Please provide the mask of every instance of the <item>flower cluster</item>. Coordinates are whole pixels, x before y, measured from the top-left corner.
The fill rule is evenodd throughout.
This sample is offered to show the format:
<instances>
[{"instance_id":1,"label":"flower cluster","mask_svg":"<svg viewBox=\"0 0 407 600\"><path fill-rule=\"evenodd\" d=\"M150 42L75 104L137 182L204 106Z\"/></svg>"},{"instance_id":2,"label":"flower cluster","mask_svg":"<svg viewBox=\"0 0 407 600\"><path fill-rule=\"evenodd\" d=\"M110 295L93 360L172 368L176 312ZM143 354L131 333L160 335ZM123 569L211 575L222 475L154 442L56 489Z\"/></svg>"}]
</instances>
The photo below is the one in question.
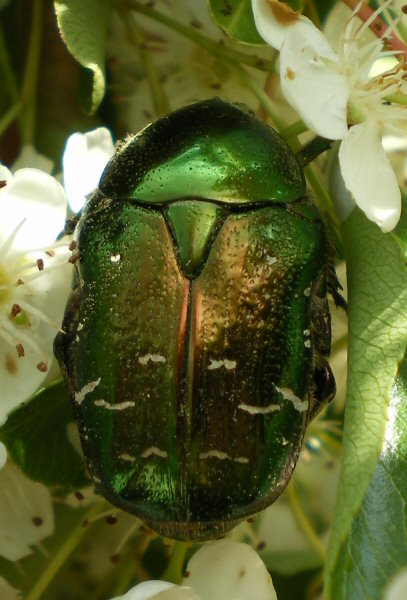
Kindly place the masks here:
<instances>
[{"instance_id":1,"label":"flower cluster","mask_svg":"<svg viewBox=\"0 0 407 600\"><path fill-rule=\"evenodd\" d=\"M271 578L264 564L253 549L248 545L227 540L223 540L209 543L198 550L189 562L181 586L162 581L149 581L138 585L122 596L114 598L113 600L234 600L240 598L247 600L277 600Z\"/></svg>"},{"instance_id":2,"label":"flower cluster","mask_svg":"<svg viewBox=\"0 0 407 600\"><path fill-rule=\"evenodd\" d=\"M384 232L391 231L399 221L401 209L401 196L397 178L382 145L382 138L385 133L399 134L406 132L407 120L407 106L391 100L407 99L407 85L403 63L395 60L391 68L372 76L372 67L381 58L398 55L396 51L386 50L386 41L398 24L396 19L388 29L383 25L383 34L379 39L369 33L369 27L382 11L391 5L392 0L388 0L362 24L355 13L344 29L336 53L322 32L308 19L277 0L252 0L253 11L258 31L269 44L280 51L280 75L282 91L290 104L294 107L308 127L320 136L333 140L341 140L339 158L342 176L347 189L370 220L376 222Z\"/></svg>"},{"instance_id":3,"label":"flower cluster","mask_svg":"<svg viewBox=\"0 0 407 600\"><path fill-rule=\"evenodd\" d=\"M86 195L97 185L101 172L114 150L110 134L105 128L86 134L76 134L69 139L64 157L64 187L50 173L53 164L30 148L25 147L12 172L0 164L0 200L2 208L2 217L0 225L0 375L2 387L0 406L0 425L7 420L8 414L30 398L37 389L56 376L57 368L53 369L53 340L60 326L71 283L72 272L70 238L57 239L64 229L69 201L72 209L79 210L84 203ZM29 480L8 460L5 445L0 443L0 555L11 561L19 560L31 552L30 547L54 532L54 516L50 491L44 486ZM4 579L0 578L0 597L10 599L21 597Z\"/></svg>"},{"instance_id":4,"label":"flower cluster","mask_svg":"<svg viewBox=\"0 0 407 600\"><path fill-rule=\"evenodd\" d=\"M0 422L4 422L8 413L30 397L45 382L53 363L53 340L60 326L70 286L71 272L69 240L55 241L64 228L67 212L67 200L74 211L79 210L85 201L85 196L96 186L102 170L114 150L110 134L105 128L85 135L76 134L69 139L64 157L64 177L65 189L48 171L53 167L48 160L25 148L14 172L0 165L0 200L2 208L2 217L0 225L0 370L2 385L2 395L0 407ZM26 168L24 164L39 165Z\"/></svg>"}]
</instances>

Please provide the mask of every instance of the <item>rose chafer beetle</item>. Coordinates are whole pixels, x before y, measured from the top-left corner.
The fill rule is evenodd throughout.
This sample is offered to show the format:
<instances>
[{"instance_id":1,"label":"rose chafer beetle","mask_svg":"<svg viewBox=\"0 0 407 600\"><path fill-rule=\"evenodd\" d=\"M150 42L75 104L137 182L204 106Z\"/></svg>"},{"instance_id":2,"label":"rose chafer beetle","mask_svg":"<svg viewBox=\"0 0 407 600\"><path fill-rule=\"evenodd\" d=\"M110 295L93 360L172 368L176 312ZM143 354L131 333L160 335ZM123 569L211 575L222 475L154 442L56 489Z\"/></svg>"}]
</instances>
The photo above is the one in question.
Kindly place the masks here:
<instances>
[{"instance_id":1,"label":"rose chafer beetle","mask_svg":"<svg viewBox=\"0 0 407 600\"><path fill-rule=\"evenodd\" d=\"M240 106L214 99L189 105L157 121L122 143L101 177L99 188L89 198L77 226L78 254L74 288L54 347L73 400L86 460L98 491L115 505L142 518L156 532L179 539L203 539L216 536L271 504L281 493L292 475L308 422L334 394L335 383L327 361L330 350L330 318L326 294L334 289L330 246L321 214L307 197L303 171L295 155L275 131Z\"/></svg>"}]
</instances>

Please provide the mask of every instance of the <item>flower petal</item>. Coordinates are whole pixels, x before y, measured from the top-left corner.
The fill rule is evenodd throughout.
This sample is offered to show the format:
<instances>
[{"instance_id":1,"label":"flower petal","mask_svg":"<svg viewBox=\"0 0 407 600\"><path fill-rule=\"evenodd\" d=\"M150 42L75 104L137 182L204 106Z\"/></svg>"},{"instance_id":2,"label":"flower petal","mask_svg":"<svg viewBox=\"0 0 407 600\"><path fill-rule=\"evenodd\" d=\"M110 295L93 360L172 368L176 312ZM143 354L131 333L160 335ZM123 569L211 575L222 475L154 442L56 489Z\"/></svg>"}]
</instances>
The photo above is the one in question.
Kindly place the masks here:
<instances>
[{"instance_id":1,"label":"flower petal","mask_svg":"<svg viewBox=\"0 0 407 600\"><path fill-rule=\"evenodd\" d=\"M407 596L407 569L404 568L396 574L394 578L390 582L385 592L384 600L404 600Z\"/></svg>"},{"instance_id":2,"label":"flower petal","mask_svg":"<svg viewBox=\"0 0 407 600\"><path fill-rule=\"evenodd\" d=\"M349 95L349 89L346 77L335 71L337 58L321 32L315 28L300 31L292 29L287 34L281 47L280 62L280 73L282 90L287 100L295 109L309 128L319 135L331 139L340 139L347 133L347 106Z\"/></svg>"},{"instance_id":3,"label":"flower petal","mask_svg":"<svg viewBox=\"0 0 407 600\"><path fill-rule=\"evenodd\" d=\"M29 546L36 544L46 537L52 534L54 530L54 520L51 496L47 488L41 484L31 481L22 474L9 460L4 468L0 470L0 488L2 492L0 496L0 555L12 561L18 560L31 553Z\"/></svg>"},{"instance_id":4,"label":"flower petal","mask_svg":"<svg viewBox=\"0 0 407 600\"><path fill-rule=\"evenodd\" d=\"M288 5L278 0L252 0L252 10L256 27L261 37L274 48L280 50L284 38L289 30L295 28L305 23L311 24L315 28L310 20L297 11L292 10Z\"/></svg>"},{"instance_id":5,"label":"flower petal","mask_svg":"<svg viewBox=\"0 0 407 600\"><path fill-rule=\"evenodd\" d=\"M280 553L285 556L290 553L295 554L302 552L310 552L309 542L300 527L291 508L285 501L280 498L277 502L265 511L261 513L258 524L256 522L256 532L261 540L268 540L268 548L271 552ZM287 573L289 570L291 565L287 565Z\"/></svg>"},{"instance_id":6,"label":"flower petal","mask_svg":"<svg viewBox=\"0 0 407 600\"><path fill-rule=\"evenodd\" d=\"M0 596L1 600L21 600L21 596L20 592L11 586L4 578L0 576ZM1 4L0 7L1 9Z\"/></svg>"},{"instance_id":7,"label":"flower petal","mask_svg":"<svg viewBox=\"0 0 407 600\"><path fill-rule=\"evenodd\" d=\"M12 173L11 172L8 168L1 164L0 165L0 181L4 181L9 182L13 177ZM0 188L3 189L5 188Z\"/></svg>"},{"instance_id":8,"label":"flower petal","mask_svg":"<svg viewBox=\"0 0 407 600\"><path fill-rule=\"evenodd\" d=\"M40 170L48 174L51 174L54 165L53 161L44 155L38 153L33 145L29 144L23 147L20 154L16 160L13 164L13 172L26 167L35 168Z\"/></svg>"},{"instance_id":9,"label":"flower petal","mask_svg":"<svg viewBox=\"0 0 407 600\"><path fill-rule=\"evenodd\" d=\"M138 584L124 595L111 600L200 600L191 589L183 586L179 586L165 581L153 580Z\"/></svg>"},{"instance_id":10,"label":"flower petal","mask_svg":"<svg viewBox=\"0 0 407 600\"><path fill-rule=\"evenodd\" d=\"M2 216L0 224L0 239L4 241L17 226L25 220L16 237L13 245L14 249L25 250L30 248L43 247L52 243L64 227L66 215L66 196L63 188L53 177L37 169L24 168L17 171L12 178L8 181L6 186L0 189L0 200L2 208Z\"/></svg>"},{"instance_id":11,"label":"flower petal","mask_svg":"<svg viewBox=\"0 0 407 600\"><path fill-rule=\"evenodd\" d=\"M350 191L356 203L371 221L377 223L383 232L389 232L396 226L400 218L401 210L401 195L396 176L382 145L377 123L372 120L368 120L363 123L353 126L343 140L339 152L340 167L346 188Z\"/></svg>"},{"instance_id":12,"label":"flower petal","mask_svg":"<svg viewBox=\"0 0 407 600\"><path fill-rule=\"evenodd\" d=\"M2 442L0 442L0 470L5 466L7 458L7 452L6 448Z\"/></svg>"},{"instance_id":13,"label":"flower petal","mask_svg":"<svg viewBox=\"0 0 407 600\"><path fill-rule=\"evenodd\" d=\"M335 156L331 157L333 158L331 168L329 175L329 189L333 202L336 216L337 216L339 223L343 223L354 209L356 205L355 201L353 197L346 187L341 171L338 154L339 152L339 146L335 150Z\"/></svg>"},{"instance_id":14,"label":"flower petal","mask_svg":"<svg viewBox=\"0 0 407 600\"><path fill-rule=\"evenodd\" d=\"M11 294L0 306L0 379L2 383L2 395L0 409L0 423L13 410L32 396L44 381L54 360L53 341L62 321L63 313L70 290L72 267L68 260L71 254L67 248L62 247L55 250L52 257L40 252L33 255L33 268L22 273L19 286L12 281ZM12 318L14 306L22 307L22 313ZM39 271L36 265L36 259L42 262L43 270ZM16 280L20 277L15 273Z\"/></svg>"},{"instance_id":15,"label":"flower petal","mask_svg":"<svg viewBox=\"0 0 407 600\"><path fill-rule=\"evenodd\" d=\"M198 550L189 562L187 569L189 575L183 579L183 584L191 587L197 594L201 600L235 600L240 597L249 600L277 600L271 578L264 564L254 550L246 544L234 542L230 540L222 540L207 544Z\"/></svg>"},{"instance_id":16,"label":"flower petal","mask_svg":"<svg viewBox=\"0 0 407 600\"><path fill-rule=\"evenodd\" d=\"M93 191L97 186L101 175L105 166L113 154L115 150L110 132L107 128L101 127L85 134L75 133L68 138L63 158L64 184L67 193L69 204L74 212L78 212L84 204L86 199L86 195Z\"/></svg>"}]
</instances>

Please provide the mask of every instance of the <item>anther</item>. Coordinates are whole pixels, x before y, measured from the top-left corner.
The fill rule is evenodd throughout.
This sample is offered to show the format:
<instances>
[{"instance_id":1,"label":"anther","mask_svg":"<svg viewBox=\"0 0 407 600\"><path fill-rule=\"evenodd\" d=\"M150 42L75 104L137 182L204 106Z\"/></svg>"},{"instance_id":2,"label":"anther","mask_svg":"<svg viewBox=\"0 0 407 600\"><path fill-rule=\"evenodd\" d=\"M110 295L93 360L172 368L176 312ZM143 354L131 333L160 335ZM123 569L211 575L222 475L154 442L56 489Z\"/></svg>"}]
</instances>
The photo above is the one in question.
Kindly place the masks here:
<instances>
[{"instance_id":1,"label":"anther","mask_svg":"<svg viewBox=\"0 0 407 600\"><path fill-rule=\"evenodd\" d=\"M12 307L10 313L11 317L14 318L19 314L22 312L22 308L19 304L15 303Z\"/></svg>"}]
</instances>

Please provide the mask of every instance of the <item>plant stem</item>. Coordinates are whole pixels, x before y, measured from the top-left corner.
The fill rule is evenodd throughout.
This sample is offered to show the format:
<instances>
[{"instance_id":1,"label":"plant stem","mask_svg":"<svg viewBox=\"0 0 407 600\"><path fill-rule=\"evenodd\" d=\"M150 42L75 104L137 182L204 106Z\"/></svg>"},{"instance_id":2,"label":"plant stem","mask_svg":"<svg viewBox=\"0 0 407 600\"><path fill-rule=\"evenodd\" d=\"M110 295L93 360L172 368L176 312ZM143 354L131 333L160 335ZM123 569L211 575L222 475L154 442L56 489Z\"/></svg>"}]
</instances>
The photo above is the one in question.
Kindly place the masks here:
<instances>
[{"instance_id":1,"label":"plant stem","mask_svg":"<svg viewBox=\"0 0 407 600\"><path fill-rule=\"evenodd\" d=\"M43 0L33 0L32 9L32 20L30 38L28 46L22 90L22 96L25 107L24 118L24 126L22 132L23 144L32 144L34 140L35 123L37 100L37 89L39 65L41 51L42 29L43 5Z\"/></svg>"},{"instance_id":2,"label":"plant stem","mask_svg":"<svg viewBox=\"0 0 407 600\"><path fill-rule=\"evenodd\" d=\"M291 481L287 487L287 496L296 519L302 531L308 540L314 550L322 560L324 563L326 558L326 551L319 538L315 532L308 518L304 512L298 499L293 483Z\"/></svg>"},{"instance_id":3,"label":"plant stem","mask_svg":"<svg viewBox=\"0 0 407 600\"><path fill-rule=\"evenodd\" d=\"M15 118L19 114L23 107L22 101L17 100L0 119L0 136L5 131Z\"/></svg>"},{"instance_id":4,"label":"plant stem","mask_svg":"<svg viewBox=\"0 0 407 600\"><path fill-rule=\"evenodd\" d=\"M15 118L18 115L18 119L21 132L23 128L23 120L21 116L21 109L24 107L21 101L17 83L11 62L4 34L3 28L0 25L0 65L3 81L4 88L7 90L12 105L2 117L0 121L0 136Z\"/></svg>"},{"instance_id":5,"label":"plant stem","mask_svg":"<svg viewBox=\"0 0 407 600\"><path fill-rule=\"evenodd\" d=\"M119 569L116 568L114 579L117 583L110 591L110 595L115 597L121 595L127 591L133 579L140 581L145 581L151 579L150 575L144 568L141 563L141 561L152 539L149 535L140 533L136 541L136 544L130 547L120 564L118 565Z\"/></svg>"},{"instance_id":6,"label":"plant stem","mask_svg":"<svg viewBox=\"0 0 407 600\"><path fill-rule=\"evenodd\" d=\"M4 36L3 28L0 26L0 63L2 71L3 79L2 84L6 89L12 102L16 102L19 96L18 89L10 59L6 43Z\"/></svg>"},{"instance_id":7,"label":"plant stem","mask_svg":"<svg viewBox=\"0 0 407 600\"><path fill-rule=\"evenodd\" d=\"M141 60L143 64L145 73L150 87L154 109L157 117L162 117L169 113L171 109L163 86L161 82L160 75L155 65L150 52L147 47L146 42L133 16L128 9L119 5L118 10L123 23L126 28L131 41L137 49Z\"/></svg>"},{"instance_id":8,"label":"plant stem","mask_svg":"<svg viewBox=\"0 0 407 600\"><path fill-rule=\"evenodd\" d=\"M280 130L280 134L283 139L288 140L293 136L297 136L309 130L308 128L301 119L291 125L284 128L284 129Z\"/></svg>"},{"instance_id":9,"label":"plant stem","mask_svg":"<svg viewBox=\"0 0 407 600\"><path fill-rule=\"evenodd\" d=\"M63 566L70 555L80 542L89 530L89 527L85 526L84 523L92 520L105 509L105 503L98 503L93 505L81 520L81 522L74 528L69 536L56 553L51 561L41 575L34 586L24 600L38 600L54 578L58 572Z\"/></svg>"},{"instance_id":10,"label":"plant stem","mask_svg":"<svg viewBox=\"0 0 407 600\"><path fill-rule=\"evenodd\" d=\"M267 72L273 70L273 62L254 55L247 54L226 46L207 37L198 32L194 29L184 25L164 14L146 5L142 4L136 0L126 0L126 5L130 8L166 26L217 56Z\"/></svg>"},{"instance_id":11,"label":"plant stem","mask_svg":"<svg viewBox=\"0 0 407 600\"><path fill-rule=\"evenodd\" d=\"M336 223L336 216L334 215L333 208L332 200L329 194L326 190L324 185L315 171L315 167L311 165L307 165L304 169L307 179L316 196L320 199L325 210L329 216L331 220L331 222Z\"/></svg>"},{"instance_id":12,"label":"plant stem","mask_svg":"<svg viewBox=\"0 0 407 600\"><path fill-rule=\"evenodd\" d=\"M186 542L181 542L177 541L174 543L170 561L161 579L177 584L181 583L183 576L183 568L186 554L190 544Z\"/></svg>"}]
</instances>

